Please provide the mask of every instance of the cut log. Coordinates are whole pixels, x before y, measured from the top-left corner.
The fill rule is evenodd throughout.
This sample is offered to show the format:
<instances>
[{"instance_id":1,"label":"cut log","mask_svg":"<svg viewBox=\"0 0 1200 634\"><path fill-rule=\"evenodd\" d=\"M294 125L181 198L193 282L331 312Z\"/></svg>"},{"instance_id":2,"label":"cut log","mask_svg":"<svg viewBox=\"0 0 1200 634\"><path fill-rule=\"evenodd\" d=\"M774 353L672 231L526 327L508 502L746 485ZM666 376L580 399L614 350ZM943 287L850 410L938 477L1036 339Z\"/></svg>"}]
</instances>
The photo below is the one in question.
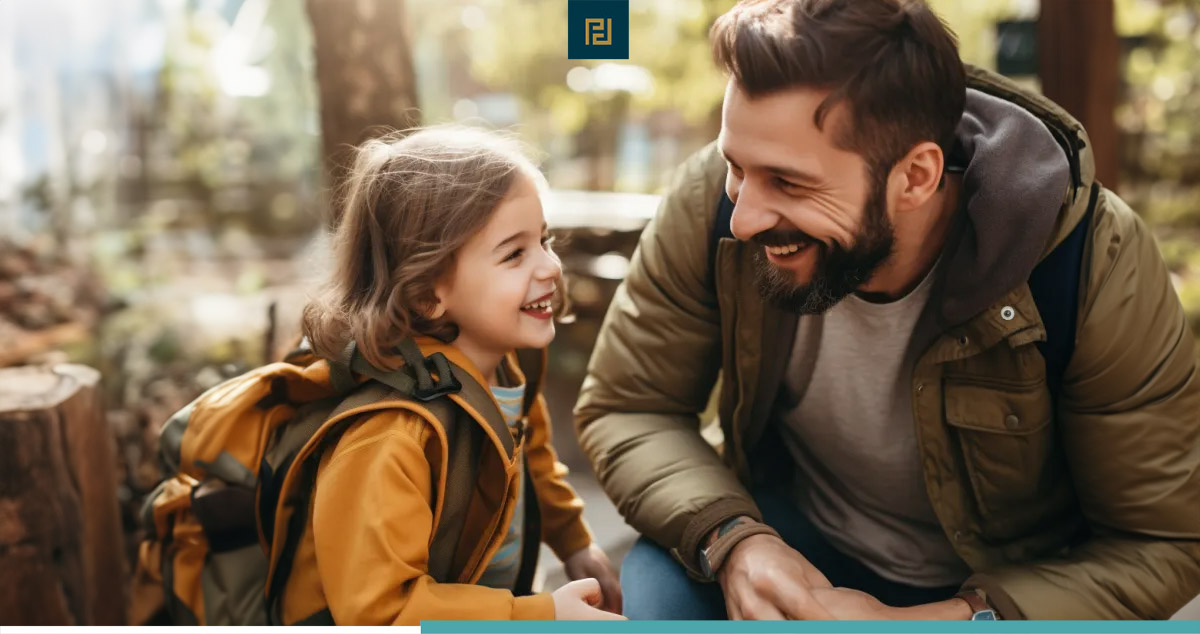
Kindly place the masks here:
<instances>
[{"instance_id":1,"label":"cut log","mask_svg":"<svg viewBox=\"0 0 1200 634\"><path fill-rule=\"evenodd\" d=\"M125 623L126 573L117 495L112 439L106 425L97 371L77 364L48 367L0 368L0 571L0 625L113 625Z\"/></svg>"}]
</instances>

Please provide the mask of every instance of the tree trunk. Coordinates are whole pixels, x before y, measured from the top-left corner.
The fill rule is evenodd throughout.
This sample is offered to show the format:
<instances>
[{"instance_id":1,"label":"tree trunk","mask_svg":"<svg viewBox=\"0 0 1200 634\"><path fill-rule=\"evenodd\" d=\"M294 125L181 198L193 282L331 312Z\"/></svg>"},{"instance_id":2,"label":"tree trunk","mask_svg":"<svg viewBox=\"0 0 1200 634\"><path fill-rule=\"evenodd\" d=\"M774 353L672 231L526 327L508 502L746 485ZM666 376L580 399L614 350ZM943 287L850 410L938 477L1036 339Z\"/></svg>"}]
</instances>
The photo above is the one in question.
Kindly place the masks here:
<instances>
[{"instance_id":1,"label":"tree trunk","mask_svg":"<svg viewBox=\"0 0 1200 634\"><path fill-rule=\"evenodd\" d=\"M409 128L419 123L415 78L403 0L307 0L307 10L313 28L318 89L319 93L324 163L329 184L336 188L351 156L350 148L383 131Z\"/></svg>"},{"instance_id":2,"label":"tree trunk","mask_svg":"<svg viewBox=\"0 0 1200 634\"><path fill-rule=\"evenodd\" d=\"M1038 48L1039 70L1043 93L1079 120L1089 135L1096 166L1096 176L1106 187L1116 189L1118 173L1118 137L1115 117L1118 83L1119 43L1114 26L1115 12L1113 0L1041 0L1038 28Z\"/></svg>"},{"instance_id":3,"label":"tree trunk","mask_svg":"<svg viewBox=\"0 0 1200 634\"><path fill-rule=\"evenodd\" d=\"M0 368L0 572L0 625L116 625L125 623L126 575L111 438L107 428L99 390L99 372L76 364L51 367Z\"/></svg>"}]
</instances>

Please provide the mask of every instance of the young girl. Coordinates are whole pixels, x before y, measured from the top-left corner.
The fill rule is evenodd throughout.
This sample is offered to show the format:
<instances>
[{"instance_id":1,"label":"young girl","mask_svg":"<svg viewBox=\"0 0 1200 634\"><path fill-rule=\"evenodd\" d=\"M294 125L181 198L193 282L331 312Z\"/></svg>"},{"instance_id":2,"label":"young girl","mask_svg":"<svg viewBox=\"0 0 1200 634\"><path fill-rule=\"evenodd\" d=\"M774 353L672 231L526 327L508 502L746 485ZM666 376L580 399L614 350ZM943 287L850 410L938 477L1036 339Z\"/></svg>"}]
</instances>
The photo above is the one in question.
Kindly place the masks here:
<instances>
[{"instance_id":1,"label":"young girl","mask_svg":"<svg viewBox=\"0 0 1200 634\"><path fill-rule=\"evenodd\" d=\"M351 341L375 368L395 369L404 362L394 351L403 339L413 339L426 357L439 352L492 391L524 454L537 499L523 499L520 455L511 460L490 443L484 442L475 487L479 499L494 501L486 513L466 513L459 544L472 546L470 584L437 583L429 573L430 543L437 528L433 509L438 480L430 465L446 460L446 441L436 422L410 412L388 410L355 422L322 458L316 481L308 529L297 550L282 600L283 623L296 623L326 607L338 624L415 624L427 619L620 619L621 594L616 575L582 519L582 502L564 480L565 470L554 454L544 398L538 396L523 434L518 432L524 381L511 353L518 348L546 348L555 334L553 306L560 305L561 265L550 244L540 199L543 177L510 140L480 130L433 126L402 137L386 137L363 144L352 169L333 246L335 258L330 283L305 310L302 329L316 354L335 360ZM549 594L516 597L512 593L521 556L521 505L537 503L541 509L543 539L563 562L572 582Z\"/></svg>"}]
</instances>

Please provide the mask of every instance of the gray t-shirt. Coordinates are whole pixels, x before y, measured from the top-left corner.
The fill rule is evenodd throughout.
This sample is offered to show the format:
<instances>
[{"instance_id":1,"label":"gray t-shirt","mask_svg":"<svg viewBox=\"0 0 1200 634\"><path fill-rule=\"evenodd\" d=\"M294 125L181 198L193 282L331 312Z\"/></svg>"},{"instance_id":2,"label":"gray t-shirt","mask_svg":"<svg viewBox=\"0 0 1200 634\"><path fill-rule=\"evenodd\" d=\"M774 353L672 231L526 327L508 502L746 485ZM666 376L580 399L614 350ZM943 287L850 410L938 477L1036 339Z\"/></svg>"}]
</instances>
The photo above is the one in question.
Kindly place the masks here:
<instances>
[{"instance_id":1,"label":"gray t-shirt","mask_svg":"<svg viewBox=\"0 0 1200 634\"><path fill-rule=\"evenodd\" d=\"M871 303L852 294L823 316L801 317L788 367L773 414L797 467L795 486L791 488L793 500L836 549L856 558L884 578L910 585L928 587L958 584L968 576L970 570L955 552L937 520L928 499L919 458L910 398L912 354L923 346L910 346L919 318L929 298L933 276L932 272L909 295L889 303Z\"/></svg>"}]
</instances>

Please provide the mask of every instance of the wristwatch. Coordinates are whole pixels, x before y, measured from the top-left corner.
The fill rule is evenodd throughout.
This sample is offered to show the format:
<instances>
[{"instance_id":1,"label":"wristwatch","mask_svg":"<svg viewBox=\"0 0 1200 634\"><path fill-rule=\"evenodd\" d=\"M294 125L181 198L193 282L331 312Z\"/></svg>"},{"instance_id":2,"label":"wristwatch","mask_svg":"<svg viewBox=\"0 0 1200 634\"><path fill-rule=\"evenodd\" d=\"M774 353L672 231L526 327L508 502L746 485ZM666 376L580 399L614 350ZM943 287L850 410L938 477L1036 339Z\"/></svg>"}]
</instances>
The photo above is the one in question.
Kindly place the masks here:
<instances>
[{"instance_id":1,"label":"wristwatch","mask_svg":"<svg viewBox=\"0 0 1200 634\"><path fill-rule=\"evenodd\" d=\"M716 571L718 570L731 549L722 547L721 538L730 533L733 529L747 521L744 517L739 516L727 520L718 526L716 539L706 547L701 550L698 558L701 570L706 579L714 580Z\"/></svg>"},{"instance_id":2,"label":"wristwatch","mask_svg":"<svg viewBox=\"0 0 1200 634\"><path fill-rule=\"evenodd\" d=\"M726 520L717 526L715 537L709 545L700 551L697 558L703 579L711 582L716 580L716 574L726 559L739 543L750 536L759 535L771 535L780 539L779 533L769 526L748 516L739 516Z\"/></svg>"},{"instance_id":3,"label":"wristwatch","mask_svg":"<svg viewBox=\"0 0 1200 634\"><path fill-rule=\"evenodd\" d=\"M987 602L984 596L976 589L960 591L954 597L964 600L971 609L973 613L970 620L991 621L1001 620L993 608Z\"/></svg>"}]
</instances>

